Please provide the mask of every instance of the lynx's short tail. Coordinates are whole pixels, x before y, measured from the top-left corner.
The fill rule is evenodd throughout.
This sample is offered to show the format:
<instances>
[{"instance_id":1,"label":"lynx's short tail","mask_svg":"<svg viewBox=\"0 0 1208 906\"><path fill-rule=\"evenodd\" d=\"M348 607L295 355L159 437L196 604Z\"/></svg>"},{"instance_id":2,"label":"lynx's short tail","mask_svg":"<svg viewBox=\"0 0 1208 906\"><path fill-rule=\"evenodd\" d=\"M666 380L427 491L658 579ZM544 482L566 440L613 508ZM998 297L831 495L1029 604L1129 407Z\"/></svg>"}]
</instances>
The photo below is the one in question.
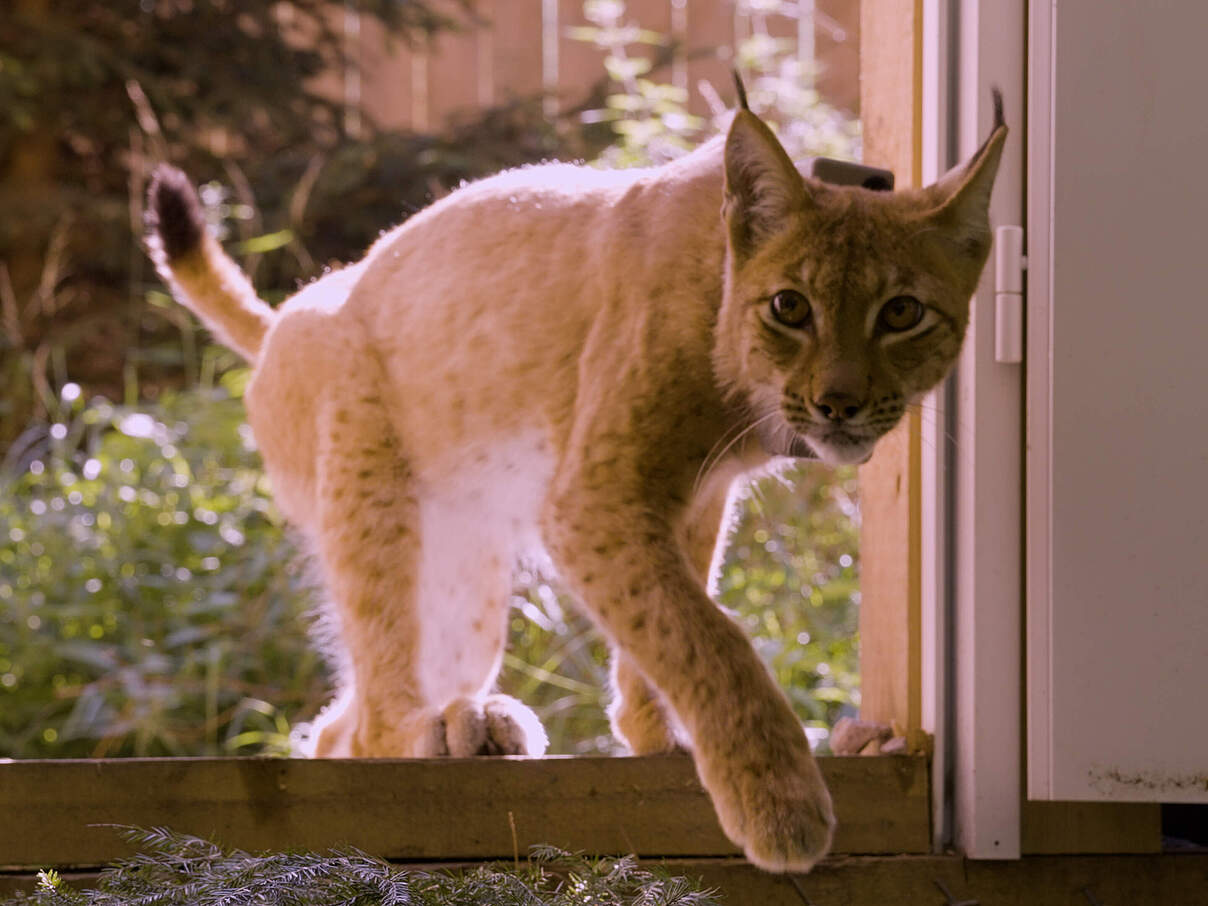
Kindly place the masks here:
<instances>
[{"instance_id":1,"label":"lynx's short tail","mask_svg":"<svg viewBox=\"0 0 1208 906\"><path fill-rule=\"evenodd\" d=\"M177 299L193 311L219 340L252 362L256 360L263 338L274 318L273 310L258 297L247 277L206 230L200 201L195 190L185 174L177 168L162 164L155 169L148 193L147 214L149 252L160 274L171 286Z\"/></svg>"}]
</instances>

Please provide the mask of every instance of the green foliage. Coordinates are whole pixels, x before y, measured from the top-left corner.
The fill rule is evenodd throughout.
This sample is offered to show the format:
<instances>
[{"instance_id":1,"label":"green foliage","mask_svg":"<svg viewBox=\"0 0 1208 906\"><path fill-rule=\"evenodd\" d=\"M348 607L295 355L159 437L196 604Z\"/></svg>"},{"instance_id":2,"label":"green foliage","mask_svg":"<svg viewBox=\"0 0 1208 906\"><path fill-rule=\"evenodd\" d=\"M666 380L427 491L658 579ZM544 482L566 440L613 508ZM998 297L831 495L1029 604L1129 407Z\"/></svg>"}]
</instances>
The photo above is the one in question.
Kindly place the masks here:
<instances>
[{"instance_id":1,"label":"green foliage","mask_svg":"<svg viewBox=\"0 0 1208 906\"><path fill-rule=\"evenodd\" d=\"M689 112L687 90L653 79L656 71L670 60L671 38L642 28L627 20L624 0L586 0L583 13L591 25L570 30L570 36L593 44L605 53L605 66L612 83L604 108L584 113L584 121L611 123L618 140L599 157L606 166L649 166L681 156L726 126L730 108L719 99L732 96L732 85L709 85L713 109L710 119ZM737 11L746 14L751 34L737 44L735 62L743 76L751 108L773 127L790 157L819 156L858 160L861 154L860 120L826 103L814 87L815 65L798 57L795 40L773 37L768 20L773 15L797 17L800 4L783 0L736 0Z\"/></svg>"},{"instance_id":2,"label":"green foliage","mask_svg":"<svg viewBox=\"0 0 1208 906\"><path fill-rule=\"evenodd\" d=\"M206 840L158 828L149 830L126 829L124 835L144 851L103 871L94 889L79 891L70 888L55 871L42 872L32 894L3 902L0 906L151 906L328 906L351 903L360 906L521 906L711 906L718 902L713 892L702 890L698 883L639 865L635 857L591 858L550 847L534 847L526 861L512 866L490 864L459 871L433 872L397 867L355 850L253 854L220 847Z\"/></svg>"},{"instance_id":3,"label":"green foliage","mask_svg":"<svg viewBox=\"0 0 1208 906\"><path fill-rule=\"evenodd\" d=\"M640 28L626 20L626 8L623 0L588 0L584 4L584 16L591 25L569 30L569 37L594 44L605 53L604 65L612 84L604 108L586 112L582 116L587 123L610 123L617 140L601 154L598 163L610 167L642 166L661 163L679 156L695 147L710 131L710 122L687 111L688 93L676 86L651 79L657 63L665 63L670 44L665 35Z\"/></svg>"},{"instance_id":4,"label":"green foliage","mask_svg":"<svg viewBox=\"0 0 1208 906\"><path fill-rule=\"evenodd\" d=\"M551 754L620 754L624 750L611 734L605 712L608 701L608 653L603 640L556 581L526 567L517 577L517 586L513 594L509 646L499 680L500 690L529 704L541 719L549 736Z\"/></svg>"},{"instance_id":5,"label":"green foliage","mask_svg":"<svg viewBox=\"0 0 1208 906\"><path fill-rule=\"evenodd\" d=\"M841 715L854 715L859 703L858 638L858 566L859 520L857 476L853 468L832 469L818 464L798 464L778 476L765 477L752 484L742 505L741 516L725 555L718 580L718 602L734 611L751 636L756 648L788 694L793 707L818 741Z\"/></svg>"},{"instance_id":6,"label":"green foliage","mask_svg":"<svg viewBox=\"0 0 1208 906\"><path fill-rule=\"evenodd\" d=\"M306 614L314 603L303 560L273 508L243 416L237 370L215 388L214 375L230 368L232 356L198 342L192 321L159 289L148 289L129 271L129 231L93 225L87 235L125 236L116 278L102 269L85 275L122 287L138 328L125 335L72 309L73 285L55 280L53 296L34 298L52 333L32 336L18 312L30 348L7 360L8 387L36 393L49 421L31 427L10 449L0 474L0 756L286 753L294 724L310 718L331 694L324 664L307 638ZM536 125L535 108L521 104L486 113L442 137L374 134L363 140L337 136L316 158L306 143L248 164L254 196L212 183L205 195L215 218L224 221L267 297L274 298L331 259L357 256L381 228L425 204L433 188L553 154L558 142L549 124ZM856 641L858 511L854 473L801 465L789 482L764 478L747 498L717 585L721 601L746 626L803 720L819 729L859 704ZM554 753L616 752L605 718L607 654L597 634L556 587L532 568L519 576L501 688L534 706L549 732ZM655 163L699 142L716 125L688 115L680 91L655 79L664 37L624 25L624 4L598 0L588 10L592 26L578 35L606 47L614 88L598 121L611 122L619 141L602 159L613 165ZM814 122L801 104L820 112L813 150L851 157L858 150L855 127L812 102L807 77L783 47L756 43L740 48L752 100L771 119ZM109 392L127 405L84 399L68 378L81 368L68 352L78 341L94 353L103 340ZM182 368L189 390L138 403L148 371ZM767 32L756 15L752 41ZM105 211L104 191L87 199ZM107 175L122 192L126 174ZM128 217L124 195L113 218ZM147 330L147 318L172 330ZM96 156L84 174L107 164ZM103 31L79 40L102 41Z\"/></svg>"},{"instance_id":7,"label":"green foliage","mask_svg":"<svg viewBox=\"0 0 1208 906\"><path fill-rule=\"evenodd\" d=\"M152 159L171 157L204 182L202 200L266 298L274 302L332 262L357 258L377 235L460 181L555 155L564 147L536 98L481 112L439 135L383 132L362 117L358 136L345 132L342 105L314 89L314 77L344 65L345 38L327 0L250 0L235 13L221 0L190 3L90 0L40 12L41 5L19 3L14 16L0 16L0 161L0 370L0 445L13 440L0 480L0 754L14 756L284 753L295 721L311 717L330 694L323 663L308 641L304 614L313 606L302 563L269 500L236 395L212 389L214 375L232 367L233 356L203 343L194 322L156 283L140 246L141 183ZM368 0L357 7L409 42L468 18L465 4ZM150 436L130 436L122 426L152 424ZM100 392L127 405L80 402ZM66 404L53 388L76 387Z\"/></svg>"},{"instance_id":8,"label":"green foliage","mask_svg":"<svg viewBox=\"0 0 1208 906\"><path fill-rule=\"evenodd\" d=\"M67 387L57 422L31 446L14 446L0 480L0 752L9 757L255 753L285 753L291 724L300 715L312 715L328 694L322 661L307 638L308 589L302 562L269 498L237 394L241 373L233 372L221 388L166 395L158 404L127 408L98 399L84 406L74 385Z\"/></svg>"},{"instance_id":9,"label":"green foliage","mask_svg":"<svg viewBox=\"0 0 1208 906\"><path fill-rule=\"evenodd\" d=\"M792 40L772 36L768 20L771 15L794 15L800 4L783 0L738 0L738 5L750 15L751 33L736 49L736 66L743 75L751 108L773 127L790 157L823 156L846 160L860 160L862 155L861 124L857 118L826 103L815 89L816 63L801 59Z\"/></svg>"}]
</instances>

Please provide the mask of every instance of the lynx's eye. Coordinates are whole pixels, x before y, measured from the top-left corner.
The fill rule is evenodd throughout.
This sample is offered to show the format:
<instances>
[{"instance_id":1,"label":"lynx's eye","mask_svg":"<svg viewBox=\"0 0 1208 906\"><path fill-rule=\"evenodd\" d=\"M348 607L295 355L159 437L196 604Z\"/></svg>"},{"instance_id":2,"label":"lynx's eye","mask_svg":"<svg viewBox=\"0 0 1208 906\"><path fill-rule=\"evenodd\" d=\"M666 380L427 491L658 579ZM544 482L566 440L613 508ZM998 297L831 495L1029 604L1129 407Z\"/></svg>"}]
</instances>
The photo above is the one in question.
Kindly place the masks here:
<instances>
[{"instance_id":1,"label":"lynx's eye","mask_svg":"<svg viewBox=\"0 0 1208 906\"><path fill-rule=\"evenodd\" d=\"M918 325L922 320L925 313L925 308L919 300L911 296L904 295L891 298L882 308L878 317L879 324L884 329L891 332L904 332Z\"/></svg>"},{"instance_id":2,"label":"lynx's eye","mask_svg":"<svg viewBox=\"0 0 1208 906\"><path fill-rule=\"evenodd\" d=\"M807 325L811 317L811 311L809 303L805 296L795 290L781 290L772 297L770 304L770 312L776 320L787 327L801 328Z\"/></svg>"}]
</instances>

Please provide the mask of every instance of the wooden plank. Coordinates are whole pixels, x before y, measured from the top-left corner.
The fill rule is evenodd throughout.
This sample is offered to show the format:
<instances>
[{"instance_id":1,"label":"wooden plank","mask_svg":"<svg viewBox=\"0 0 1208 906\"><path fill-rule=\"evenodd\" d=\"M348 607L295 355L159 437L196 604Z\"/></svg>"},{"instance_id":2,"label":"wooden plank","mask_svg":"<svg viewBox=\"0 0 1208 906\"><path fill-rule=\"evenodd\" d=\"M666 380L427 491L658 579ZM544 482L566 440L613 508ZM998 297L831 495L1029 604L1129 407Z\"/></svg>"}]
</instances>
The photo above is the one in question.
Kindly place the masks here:
<instances>
[{"instance_id":1,"label":"wooden plank","mask_svg":"<svg viewBox=\"0 0 1208 906\"><path fill-rule=\"evenodd\" d=\"M413 64L411 51L401 39L389 36L381 24L371 16L362 16L358 49L361 74L360 90L362 106L366 114L381 127L389 129L406 129L412 126L412 74Z\"/></svg>"},{"instance_id":2,"label":"wooden plank","mask_svg":"<svg viewBox=\"0 0 1208 906\"><path fill-rule=\"evenodd\" d=\"M496 101L501 102L514 98L536 96L543 91L543 65L541 37L543 26L543 14L542 3L535 0L519 3L496 0L490 19L493 32L492 51L492 64L494 76L494 94Z\"/></svg>"},{"instance_id":3,"label":"wooden plank","mask_svg":"<svg viewBox=\"0 0 1208 906\"><path fill-rule=\"evenodd\" d=\"M827 102L838 108L858 115L860 110L860 0L815 0L815 58L820 68L817 80L819 95Z\"/></svg>"},{"instance_id":4,"label":"wooden plank","mask_svg":"<svg viewBox=\"0 0 1208 906\"><path fill-rule=\"evenodd\" d=\"M322 849L347 843L384 858L442 860L510 857L515 847L547 842L570 850L667 856L720 855L736 852L718 827L710 801L699 785L688 757L555 758L538 759L495 758L426 760L152 759L17 761L0 765L0 866L99 865L129 852L108 824L169 827L247 849L290 848ZM923 758L821 758L822 769L835 799L839 823L835 852L923 852L929 848L927 767Z\"/></svg>"},{"instance_id":5,"label":"wooden plank","mask_svg":"<svg viewBox=\"0 0 1208 906\"><path fill-rule=\"evenodd\" d=\"M861 469L861 715L868 719L896 723L905 729L921 728L921 603L920 420L916 410L880 443L870 462ZM861 104L864 132L864 157L867 162L894 170L899 187L919 184L921 131L916 113L920 106L919 4L888 0L867 0L861 6Z\"/></svg>"},{"instance_id":6,"label":"wooden plank","mask_svg":"<svg viewBox=\"0 0 1208 906\"><path fill-rule=\"evenodd\" d=\"M974 861L955 856L857 857L824 860L807 876L770 875L740 861L666 862L666 867L671 873L700 879L724 893L726 906L838 906L884 906L888 904L941 904L947 901L940 884L953 894L951 901L989 906L1087 906L1092 903L1125 906L1148 904L1200 906L1208 902L1208 853L1177 855L1030 857L1017 861Z\"/></svg>"},{"instance_id":7,"label":"wooden plank","mask_svg":"<svg viewBox=\"0 0 1208 906\"><path fill-rule=\"evenodd\" d=\"M921 728L921 633L919 489L920 422L917 412L910 412L894 430L880 441L872 460L860 469L861 523L861 597L860 620L861 716L865 719L896 724L904 729Z\"/></svg>"},{"instance_id":8,"label":"wooden plank","mask_svg":"<svg viewBox=\"0 0 1208 906\"><path fill-rule=\"evenodd\" d=\"M796 49L799 27L799 21L797 15L789 15L778 12L769 12L764 15L765 27L769 36L776 39L785 39L791 42L792 47ZM801 4L798 2L793 5L799 8Z\"/></svg>"},{"instance_id":9,"label":"wooden plank","mask_svg":"<svg viewBox=\"0 0 1208 906\"><path fill-rule=\"evenodd\" d=\"M479 100L479 45L481 40L479 30L488 26L468 25L464 30L440 32L433 40L427 59L427 107L430 128L438 130L446 127L452 119L472 114L481 107Z\"/></svg>"},{"instance_id":10,"label":"wooden plank","mask_svg":"<svg viewBox=\"0 0 1208 906\"><path fill-rule=\"evenodd\" d=\"M723 3L698 3L687 6L687 31L684 39L687 58L687 77L689 92L689 110L696 115L708 116L713 113L705 96L701 91L702 82L707 83L725 105L733 105L734 101L731 73L733 63L734 15L731 5Z\"/></svg>"},{"instance_id":11,"label":"wooden plank","mask_svg":"<svg viewBox=\"0 0 1208 906\"><path fill-rule=\"evenodd\" d=\"M860 5L860 98L864 131L865 159L868 163L895 169L898 187L918 185L921 167L919 116L921 89L921 49L920 36L921 0L906 3L899 0L865 0Z\"/></svg>"},{"instance_id":12,"label":"wooden plank","mask_svg":"<svg viewBox=\"0 0 1208 906\"><path fill-rule=\"evenodd\" d=\"M628 17L627 21L661 36L664 41L672 41L674 37L675 20L671 6L671 0L642 0L636 3L631 1L628 6ZM646 44L634 44L626 51L631 58L642 57L653 62L658 58L661 48ZM649 78L658 83L674 83L674 66L669 64L654 70L643 78Z\"/></svg>"},{"instance_id":13,"label":"wooden plank","mask_svg":"<svg viewBox=\"0 0 1208 906\"><path fill-rule=\"evenodd\" d=\"M560 108L573 107L583 102L597 83L607 75L604 65L605 53L591 43L575 39L567 35L570 29L591 25L584 16L582 0L557 0L557 95Z\"/></svg>"},{"instance_id":14,"label":"wooden plank","mask_svg":"<svg viewBox=\"0 0 1208 906\"><path fill-rule=\"evenodd\" d=\"M1048 802L1024 801L1021 813L1021 851L1026 854L1154 853L1161 851L1161 806L1155 803Z\"/></svg>"}]
</instances>

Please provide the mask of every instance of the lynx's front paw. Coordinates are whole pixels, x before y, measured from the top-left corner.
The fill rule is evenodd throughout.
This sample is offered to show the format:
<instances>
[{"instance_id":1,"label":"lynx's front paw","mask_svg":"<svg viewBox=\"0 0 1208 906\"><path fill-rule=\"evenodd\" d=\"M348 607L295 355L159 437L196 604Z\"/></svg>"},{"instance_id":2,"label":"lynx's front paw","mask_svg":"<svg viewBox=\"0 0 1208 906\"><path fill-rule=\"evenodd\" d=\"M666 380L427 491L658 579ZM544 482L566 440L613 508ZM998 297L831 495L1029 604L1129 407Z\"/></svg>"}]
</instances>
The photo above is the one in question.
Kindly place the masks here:
<instances>
[{"instance_id":1,"label":"lynx's front paw","mask_svg":"<svg viewBox=\"0 0 1208 906\"><path fill-rule=\"evenodd\" d=\"M829 851L835 826L832 802L816 764L807 752L798 750L782 758L774 758L766 751L731 761L724 760L701 766L702 779L712 798L722 827L730 839L741 846L750 862L766 870L776 872L809 870Z\"/></svg>"}]
</instances>

